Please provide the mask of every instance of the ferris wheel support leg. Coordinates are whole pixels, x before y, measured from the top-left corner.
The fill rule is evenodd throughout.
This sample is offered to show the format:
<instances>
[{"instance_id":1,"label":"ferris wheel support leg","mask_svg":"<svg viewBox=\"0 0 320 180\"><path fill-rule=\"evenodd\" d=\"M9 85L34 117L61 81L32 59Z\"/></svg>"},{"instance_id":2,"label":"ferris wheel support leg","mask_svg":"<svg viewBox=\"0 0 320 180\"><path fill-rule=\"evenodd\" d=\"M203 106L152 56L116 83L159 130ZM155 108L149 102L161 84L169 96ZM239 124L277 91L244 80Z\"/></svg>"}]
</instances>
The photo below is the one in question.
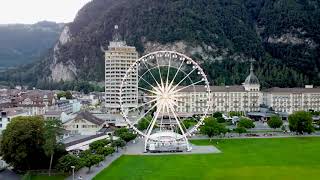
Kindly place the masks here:
<instances>
[{"instance_id":1,"label":"ferris wheel support leg","mask_svg":"<svg viewBox=\"0 0 320 180\"><path fill-rule=\"evenodd\" d=\"M148 130L148 131L145 141L145 146L144 151L147 152L147 147L149 138L151 134L153 128L156 122L159 115L161 108L162 110L162 105L160 105L159 109L157 109L156 113L153 120L152 119L151 125Z\"/></svg>"},{"instance_id":2,"label":"ferris wheel support leg","mask_svg":"<svg viewBox=\"0 0 320 180\"><path fill-rule=\"evenodd\" d=\"M171 103L169 106L169 108L170 108L173 115L176 120L177 123L181 132L186 143L187 148L187 152L190 152L191 151L191 147L190 146L187 138L186 133L183 129L180 123L176 114L172 105Z\"/></svg>"}]
</instances>

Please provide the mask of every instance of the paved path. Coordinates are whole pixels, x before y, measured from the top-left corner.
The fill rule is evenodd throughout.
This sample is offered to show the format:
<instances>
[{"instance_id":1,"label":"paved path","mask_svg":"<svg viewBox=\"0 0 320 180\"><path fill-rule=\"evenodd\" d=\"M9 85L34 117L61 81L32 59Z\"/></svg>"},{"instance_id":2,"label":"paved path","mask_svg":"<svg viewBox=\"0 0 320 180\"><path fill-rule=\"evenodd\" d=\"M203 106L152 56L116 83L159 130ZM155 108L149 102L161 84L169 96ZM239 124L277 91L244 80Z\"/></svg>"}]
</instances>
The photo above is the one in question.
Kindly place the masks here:
<instances>
[{"instance_id":1,"label":"paved path","mask_svg":"<svg viewBox=\"0 0 320 180\"><path fill-rule=\"evenodd\" d=\"M95 166L91 167L91 170L89 174L88 172L88 168L85 167L76 172L75 173L75 180L79 180L77 179L80 175L82 176L82 180L90 180L94 177L101 171L107 167L114 161L117 159L123 154L124 150L119 149L119 152L114 153L112 156L107 156L105 160L102 162L101 162L99 166ZM73 180L73 179L72 175L65 179L68 180Z\"/></svg>"},{"instance_id":2,"label":"paved path","mask_svg":"<svg viewBox=\"0 0 320 180\"><path fill-rule=\"evenodd\" d=\"M211 145L209 146L198 146L191 144L192 150L191 152L185 152L161 153L144 153L144 139L137 139L136 143L135 144L128 147L124 154L129 155L170 155L189 154L205 154L216 153L220 153L221 151L215 147Z\"/></svg>"}]
</instances>

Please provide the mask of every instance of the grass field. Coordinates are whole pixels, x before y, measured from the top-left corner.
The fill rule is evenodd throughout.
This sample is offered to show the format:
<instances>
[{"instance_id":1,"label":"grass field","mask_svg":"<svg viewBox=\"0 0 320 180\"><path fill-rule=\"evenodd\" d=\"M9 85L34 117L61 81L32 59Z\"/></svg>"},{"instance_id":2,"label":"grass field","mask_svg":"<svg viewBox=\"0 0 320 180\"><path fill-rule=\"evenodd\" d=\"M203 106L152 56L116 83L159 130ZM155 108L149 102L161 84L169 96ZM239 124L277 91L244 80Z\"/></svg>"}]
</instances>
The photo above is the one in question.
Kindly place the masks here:
<instances>
[{"instance_id":1,"label":"grass field","mask_svg":"<svg viewBox=\"0 0 320 180\"><path fill-rule=\"evenodd\" d=\"M307 137L303 138L290 138L256 139L238 139L218 140L218 145L215 145L223 152L219 154L195 155L179 155L141 156L122 156L99 174L95 178L95 180L102 180L106 179L111 180L214 180L227 179L260 180L305 180L320 179L320 138L312 137ZM207 140L198 140L191 142L198 145L207 145L211 143ZM213 140L214 145L217 141Z\"/></svg>"}]
</instances>

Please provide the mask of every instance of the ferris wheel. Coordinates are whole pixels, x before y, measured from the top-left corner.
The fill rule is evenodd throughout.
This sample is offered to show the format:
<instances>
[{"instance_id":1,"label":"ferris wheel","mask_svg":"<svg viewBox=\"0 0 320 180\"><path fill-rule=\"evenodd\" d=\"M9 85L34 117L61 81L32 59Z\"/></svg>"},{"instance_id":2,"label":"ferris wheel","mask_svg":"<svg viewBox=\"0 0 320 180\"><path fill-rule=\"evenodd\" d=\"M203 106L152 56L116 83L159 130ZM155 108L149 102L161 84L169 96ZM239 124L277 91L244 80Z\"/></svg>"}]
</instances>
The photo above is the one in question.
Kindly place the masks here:
<instances>
[{"instance_id":1,"label":"ferris wheel","mask_svg":"<svg viewBox=\"0 0 320 180\"><path fill-rule=\"evenodd\" d=\"M120 103L121 113L126 121L136 132L145 137L145 151L149 148L154 148L154 146L168 148L178 144L183 144L188 151L190 148L187 137L197 130L202 123L209 110L210 104L210 87L206 76L202 69L195 61L183 54L171 51L158 51L145 55L139 59L127 69L126 73L123 78L120 87ZM197 117L193 123L193 126L187 128L182 122L192 115L195 110L199 112ZM147 123L147 128L143 129L138 127L139 122L143 120ZM197 98L199 91L206 94L199 103Z\"/></svg>"}]
</instances>

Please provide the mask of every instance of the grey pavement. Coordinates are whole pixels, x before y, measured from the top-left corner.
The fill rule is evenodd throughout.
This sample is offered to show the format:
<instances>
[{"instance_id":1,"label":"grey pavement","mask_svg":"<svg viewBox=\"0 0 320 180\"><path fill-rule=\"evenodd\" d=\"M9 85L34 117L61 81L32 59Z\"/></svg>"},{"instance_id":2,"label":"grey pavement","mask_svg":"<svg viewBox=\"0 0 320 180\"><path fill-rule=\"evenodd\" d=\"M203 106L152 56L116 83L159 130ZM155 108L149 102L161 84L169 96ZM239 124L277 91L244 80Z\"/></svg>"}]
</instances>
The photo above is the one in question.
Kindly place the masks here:
<instances>
[{"instance_id":1,"label":"grey pavement","mask_svg":"<svg viewBox=\"0 0 320 180\"><path fill-rule=\"evenodd\" d=\"M90 180L94 177L100 172L107 167L114 161L120 157L123 153L123 150L121 149L119 149L119 151L114 153L114 154L107 156L103 162L102 162L97 166L90 167L92 168L88 174L88 168L85 167L76 172L75 173L75 180L79 180L78 179L80 175L82 178L82 180ZM72 175L68 177L67 176L66 180L73 180L73 176Z\"/></svg>"},{"instance_id":2,"label":"grey pavement","mask_svg":"<svg viewBox=\"0 0 320 180\"><path fill-rule=\"evenodd\" d=\"M124 154L129 155L170 155L189 154L203 154L216 153L220 153L221 151L215 147L211 145L209 146L197 146L193 144L190 144L192 148L193 149L189 152L182 152L164 153L144 153L144 139L138 139L138 137L134 145L133 144L126 149L124 153Z\"/></svg>"},{"instance_id":3,"label":"grey pavement","mask_svg":"<svg viewBox=\"0 0 320 180\"><path fill-rule=\"evenodd\" d=\"M21 178L21 176L17 174L10 170L6 169L2 171L0 171L0 180L20 180Z\"/></svg>"}]
</instances>

